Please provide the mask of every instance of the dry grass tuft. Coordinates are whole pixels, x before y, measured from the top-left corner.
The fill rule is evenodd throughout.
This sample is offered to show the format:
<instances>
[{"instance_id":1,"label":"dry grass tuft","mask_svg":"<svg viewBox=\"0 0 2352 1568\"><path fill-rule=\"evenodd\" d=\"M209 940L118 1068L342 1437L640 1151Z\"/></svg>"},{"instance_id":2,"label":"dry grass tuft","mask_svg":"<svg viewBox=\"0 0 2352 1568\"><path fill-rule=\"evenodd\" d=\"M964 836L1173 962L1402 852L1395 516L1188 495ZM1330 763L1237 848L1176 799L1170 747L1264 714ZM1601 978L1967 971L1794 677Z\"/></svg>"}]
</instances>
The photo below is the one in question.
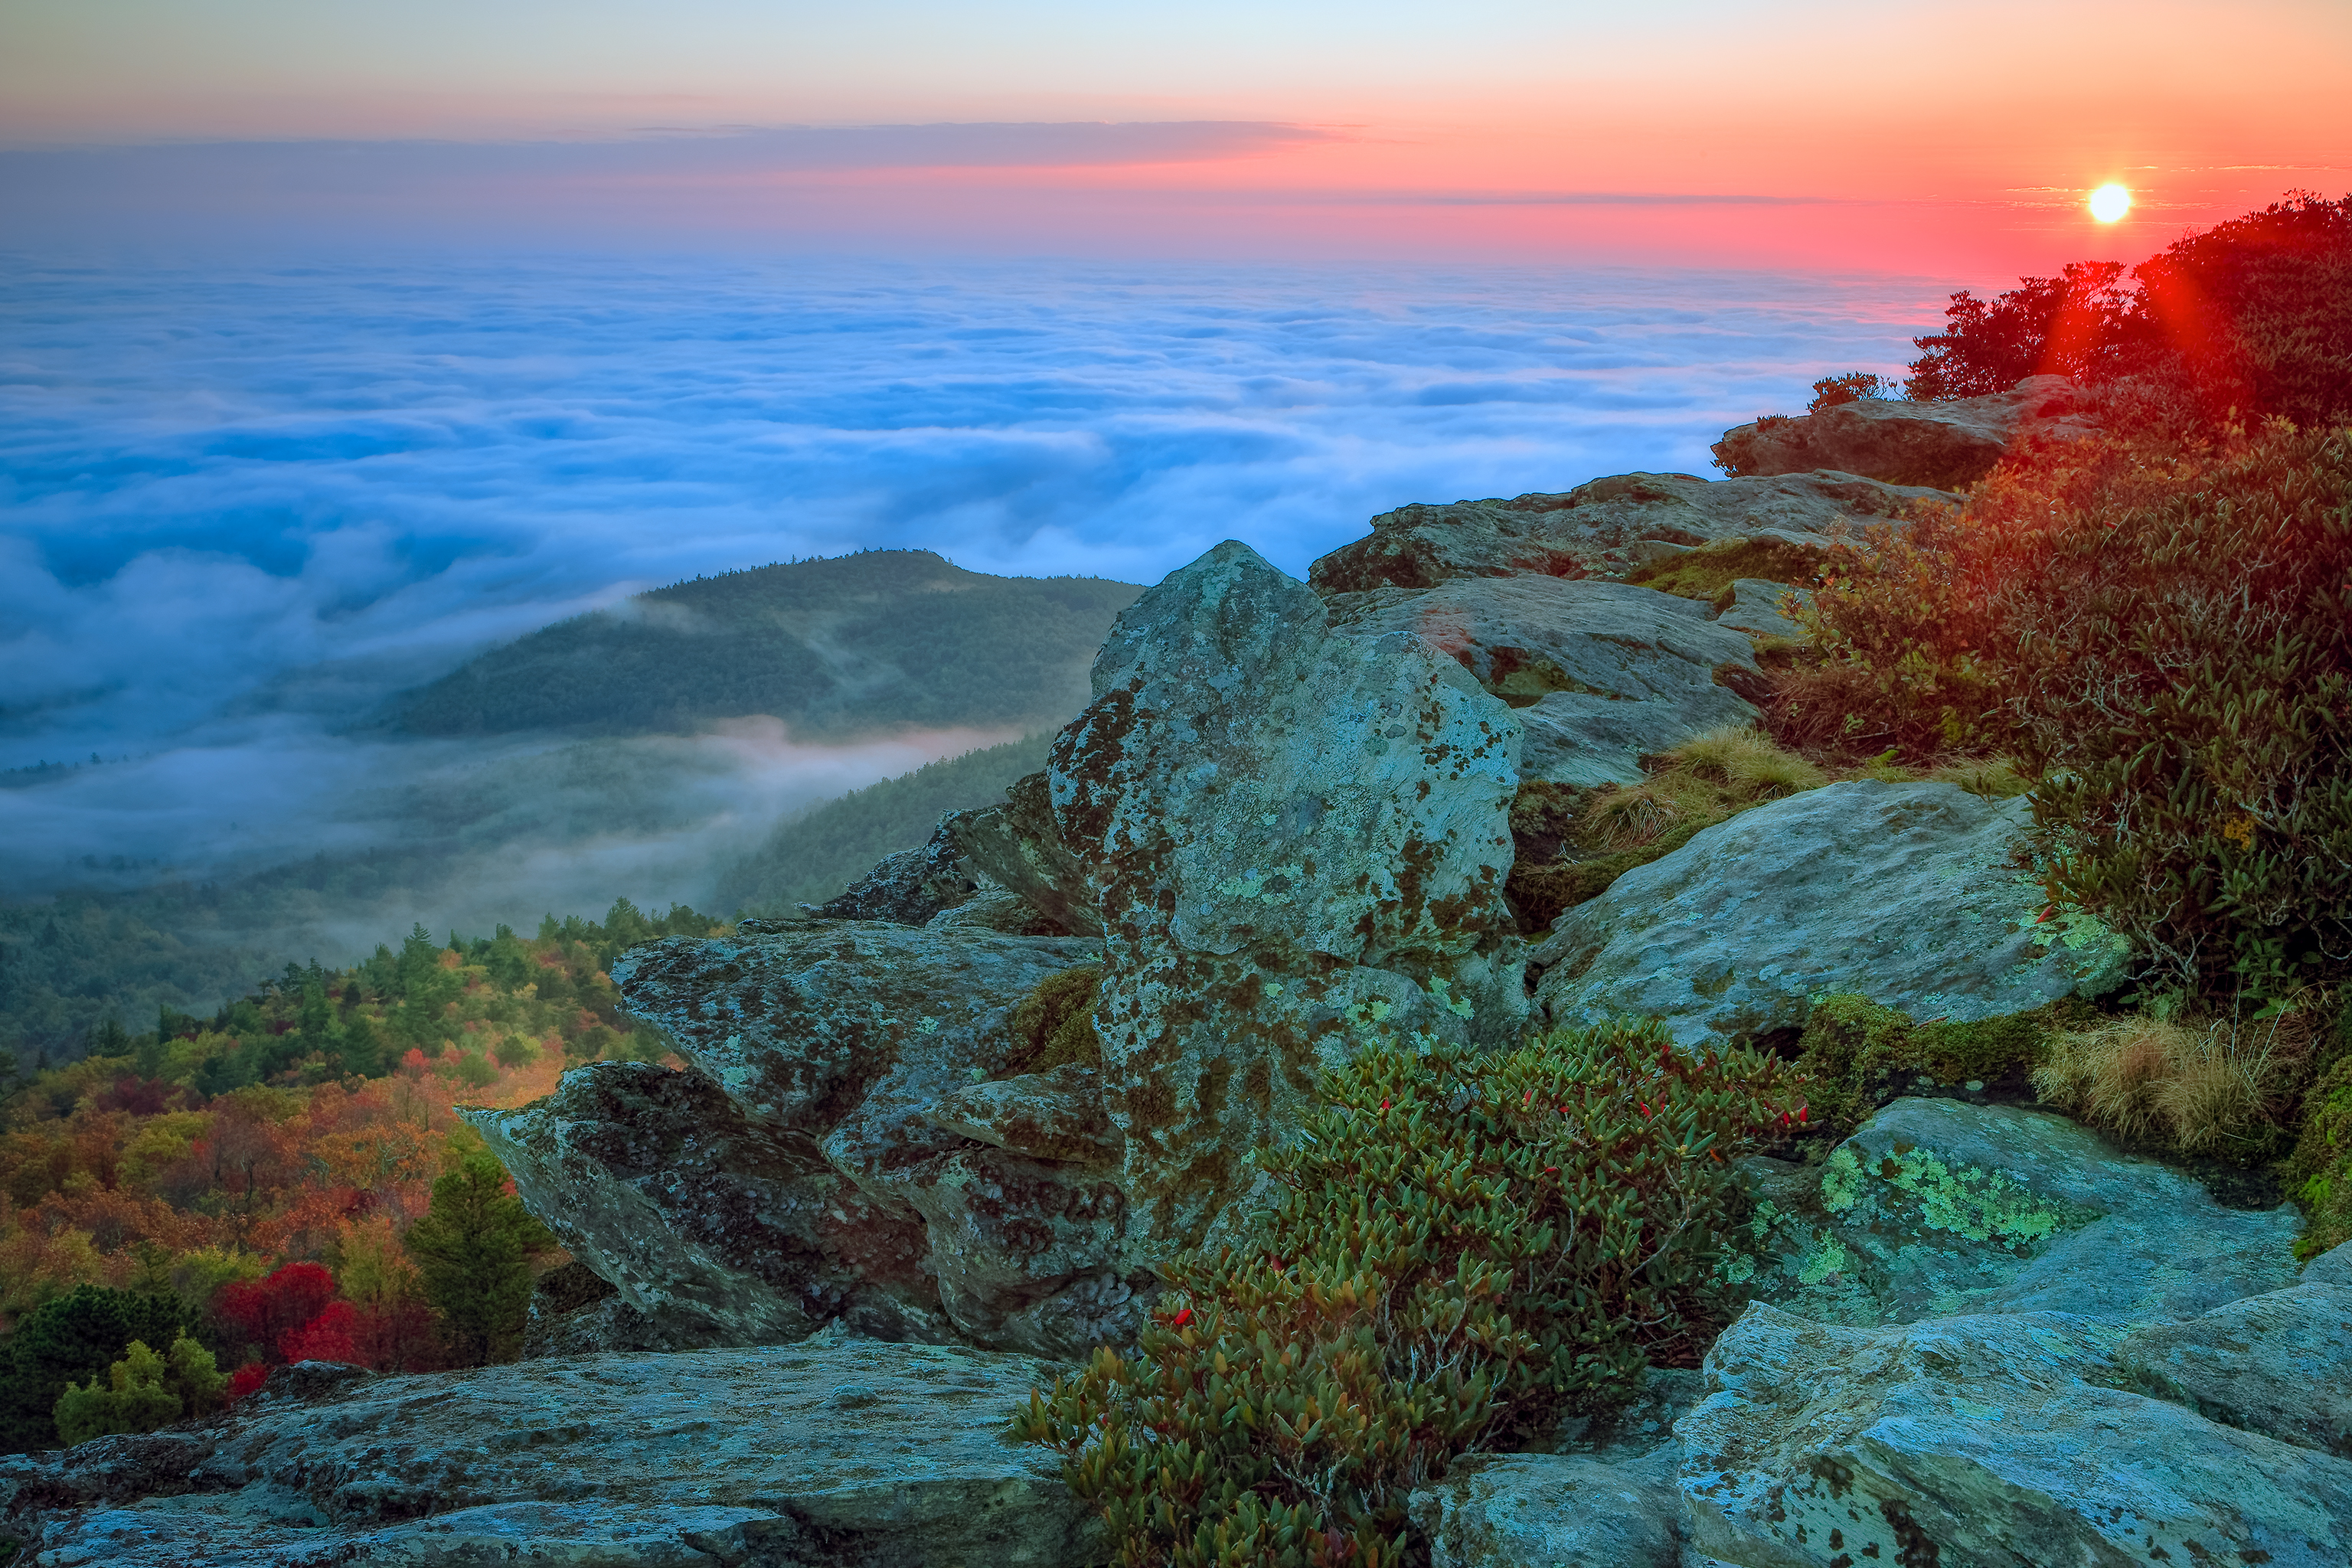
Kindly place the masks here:
<instances>
[{"instance_id":1,"label":"dry grass tuft","mask_svg":"<svg viewBox=\"0 0 2352 1568\"><path fill-rule=\"evenodd\" d=\"M2187 1154L2243 1152L2264 1145L2312 1048L2315 1010L2306 1005L2260 1022L2239 1024L2227 1019L2197 1026L2138 1016L2054 1036L2045 1062L2031 1075L2039 1097L2130 1142L2165 1146Z\"/></svg>"},{"instance_id":2,"label":"dry grass tuft","mask_svg":"<svg viewBox=\"0 0 2352 1568\"><path fill-rule=\"evenodd\" d=\"M1657 788L1647 784L1602 795L1591 806L1582 825L1583 836L1591 847L1611 851L1631 849L1654 843L1684 813Z\"/></svg>"},{"instance_id":3,"label":"dry grass tuft","mask_svg":"<svg viewBox=\"0 0 2352 1568\"><path fill-rule=\"evenodd\" d=\"M1719 782L1748 799L1773 798L1819 787L1830 782L1827 774L1820 768L1780 746L1751 726L1723 726L1694 737L1664 753L1669 762L1699 777Z\"/></svg>"}]
</instances>

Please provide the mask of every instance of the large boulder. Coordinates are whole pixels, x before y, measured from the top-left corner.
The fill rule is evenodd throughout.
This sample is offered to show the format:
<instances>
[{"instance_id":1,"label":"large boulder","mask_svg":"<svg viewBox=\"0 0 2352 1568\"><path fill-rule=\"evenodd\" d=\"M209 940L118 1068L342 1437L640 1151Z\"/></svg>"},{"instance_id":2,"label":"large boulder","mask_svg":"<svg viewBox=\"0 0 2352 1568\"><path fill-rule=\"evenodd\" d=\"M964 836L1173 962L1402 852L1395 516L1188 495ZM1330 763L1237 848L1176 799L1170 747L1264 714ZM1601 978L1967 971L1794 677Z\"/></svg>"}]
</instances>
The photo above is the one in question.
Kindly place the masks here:
<instances>
[{"instance_id":1,"label":"large boulder","mask_svg":"<svg viewBox=\"0 0 2352 1568\"><path fill-rule=\"evenodd\" d=\"M1520 759L1520 776L1582 786L1638 784L1643 774L1638 760L1714 727L1750 723L1758 710L1721 680L1759 675L1748 637L1708 620L1706 604L1623 583L1535 576L1459 579L1423 593L1388 588L1334 605L1334 626L1354 634L1410 633L1460 662L1486 689L1518 706L1526 733Z\"/></svg>"},{"instance_id":2,"label":"large boulder","mask_svg":"<svg viewBox=\"0 0 2352 1568\"><path fill-rule=\"evenodd\" d=\"M1569 492L1401 508L1372 519L1370 533L1318 560L1309 572L1316 591L1333 596L1391 586L1423 590L1457 578L1536 575L1612 577L1680 550L1730 539L1764 536L1822 544L1838 521L1896 519L1916 500L1956 499L1939 489L1888 484L1841 471L1709 481L1691 475L1639 473L1595 479Z\"/></svg>"},{"instance_id":3,"label":"large boulder","mask_svg":"<svg viewBox=\"0 0 2352 1568\"><path fill-rule=\"evenodd\" d=\"M1555 1025L1585 1025L1615 1015L1660 1016L1685 1045L1802 1026L1818 995L1856 993L1919 1018L1967 1022L2027 1010L2074 993L2096 994L2121 979L2125 943L2084 918L2047 919L2042 887L2017 861L2027 824L2025 801L1981 798L1949 784L1858 781L1811 790L1751 809L1699 833L1675 852L1622 875L1603 895L1566 911L1531 959L1543 969L1538 1003Z\"/></svg>"},{"instance_id":4,"label":"large boulder","mask_svg":"<svg viewBox=\"0 0 2352 1568\"><path fill-rule=\"evenodd\" d=\"M941 1308L921 1221L875 1201L830 1167L808 1133L753 1123L705 1076L638 1062L604 1062L569 1071L552 1095L519 1110L460 1109L514 1177L520 1196L580 1263L614 1289L621 1304L649 1320L674 1343L758 1344L800 1341L836 1318L876 1339L940 1341L955 1337Z\"/></svg>"},{"instance_id":5,"label":"large boulder","mask_svg":"<svg viewBox=\"0 0 2352 1568\"><path fill-rule=\"evenodd\" d=\"M614 981L626 1006L664 1027L698 1074L714 1083L743 1123L806 1155L860 1201L835 1214L838 1225L870 1230L877 1247L912 1228L923 1237L921 1268L936 1284L940 1309L958 1333L982 1345L1066 1356L1130 1336L1149 1301L1150 1278L1118 1263L1126 1218L1111 1148L1052 1142L1030 1149L976 1142L935 1110L976 1083L1025 1078L1036 1047L1012 1029L1012 1013L1044 980L1097 958L1098 945L1075 938L1014 937L980 929L930 929L877 923L807 922L742 939L670 939L634 948L614 964ZM876 1255L877 1287L908 1300L894 1249ZM665 1217L673 1233L690 1233L693 1215ZM574 1183L578 1205L592 1209L600 1199ZM552 1214L565 1202L558 1193L541 1200ZM520 1127L541 1111L508 1112ZM596 1268L604 1253L583 1254Z\"/></svg>"},{"instance_id":6,"label":"large boulder","mask_svg":"<svg viewBox=\"0 0 2352 1568\"><path fill-rule=\"evenodd\" d=\"M2076 438L2093 428L2082 413L2083 390L2058 375L2028 377L2007 393L1934 404L1864 398L1802 416L1775 416L1733 428L1711 448L1719 463L1739 476L1777 476L1829 468L1902 485L1957 489L1984 477L2011 447L2028 440Z\"/></svg>"},{"instance_id":7,"label":"large boulder","mask_svg":"<svg viewBox=\"0 0 2352 1568\"><path fill-rule=\"evenodd\" d=\"M1779 1310L1816 1320L1865 1327L1960 1314L2052 1311L2126 1325L2195 1317L2295 1283L2291 1245L2298 1222L2292 1206L2263 1212L2223 1208L2197 1183L2157 1162L2119 1152L2089 1130L2052 1113L2013 1107L1915 1098L1894 1100L1815 1167L1753 1159L1743 1169L1759 1200L1749 1238L1758 1268L1747 1286Z\"/></svg>"},{"instance_id":8,"label":"large boulder","mask_svg":"<svg viewBox=\"0 0 2352 1568\"><path fill-rule=\"evenodd\" d=\"M1318 1068L1341 1061L1368 1037L1509 1037L1525 1014L1513 921L1501 892L1513 851L1507 823L1520 726L1457 662L1416 637L1334 634L1315 594L1231 542L1165 580L1122 615L1094 669L1095 702L1056 739L1049 770L1058 836L1087 864L1105 932L1105 973L1097 1009L1106 1109L1123 1147L1119 1176L1129 1205L1129 1256L1148 1259L1207 1240L1213 1221L1233 1220L1256 1177L1247 1156L1297 1125Z\"/></svg>"},{"instance_id":9,"label":"large boulder","mask_svg":"<svg viewBox=\"0 0 2352 1568\"><path fill-rule=\"evenodd\" d=\"M314 1398L275 1392L293 1380L283 1368L266 1393L205 1424L0 1461L0 1514L44 1568L325 1568L331 1563L443 1568L457 1563L526 1563L592 1568L681 1568L719 1563L877 1568L1077 1568L1102 1561L1099 1531L1044 1450L1007 1447L999 1438L1009 1411L1053 1372L1038 1362L956 1349L824 1338L790 1348L582 1357L419 1376L325 1379Z\"/></svg>"},{"instance_id":10,"label":"large boulder","mask_svg":"<svg viewBox=\"0 0 2352 1568\"><path fill-rule=\"evenodd\" d=\"M1744 1568L1849 1568L1859 1562L1967 1564L1971 1568L2047 1568L2048 1563L2261 1563L2274 1568L2338 1568L2352 1558L2352 1460L2304 1444L2294 1428L2242 1428L2204 1417L2130 1362L2119 1327L2060 1310L1958 1316L1866 1330L1816 1322L1758 1303L1721 1337L1707 1357L1708 1397L1676 1427L1685 1449L1681 1478L1697 1551ZM2218 1326L2202 1331L2214 1352L2267 1382L2289 1369ZM2352 1313L2352 1292L2328 1289L2335 1318ZM2335 1358L2323 1370L2340 1386L2352 1363Z\"/></svg>"}]
</instances>

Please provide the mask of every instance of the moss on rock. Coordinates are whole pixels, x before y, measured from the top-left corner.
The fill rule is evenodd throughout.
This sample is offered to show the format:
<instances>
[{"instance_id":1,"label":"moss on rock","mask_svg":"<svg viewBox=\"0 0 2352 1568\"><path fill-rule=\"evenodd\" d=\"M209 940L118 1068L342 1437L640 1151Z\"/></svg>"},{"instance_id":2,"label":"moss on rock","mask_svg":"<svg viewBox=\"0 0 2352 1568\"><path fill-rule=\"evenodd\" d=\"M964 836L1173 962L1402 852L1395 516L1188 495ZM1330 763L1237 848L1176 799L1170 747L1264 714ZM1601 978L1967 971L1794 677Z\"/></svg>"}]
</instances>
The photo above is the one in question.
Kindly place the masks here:
<instances>
[{"instance_id":1,"label":"moss on rock","mask_svg":"<svg viewBox=\"0 0 2352 1568\"><path fill-rule=\"evenodd\" d=\"M2307 1226L2294 1246L2297 1257L2308 1259L2352 1239L2352 1006L2346 1006L2337 1016L2334 1042L2321 1055L2318 1072L2303 1099L2300 1132L2294 1150L2280 1168L2291 1195L2304 1210Z\"/></svg>"},{"instance_id":2,"label":"moss on rock","mask_svg":"<svg viewBox=\"0 0 2352 1568\"><path fill-rule=\"evenodd\" d=\"M1945 1085L1982 1085L2020 1075L2043 1059L2053 1019L2050 1006L1967 1023L1935 1021L1918 1026L1906 1014L1855 994L1824 996L1813 1008L1798 1046L1801 1062L1812 1078L1810 1104L1826 1127L1848 1131L1924 1074Z\"/></svg>"},{"instance_id":3,"label":"moss on rock","mask_svg":"<svg viewBox=\"0 0 2352 1568\"><path fill-rule=\"evenodd\" d=\"M1017 1047L1002 1077L1045 1073L1067 1065L1101 1066L1101 1047L1092 1017L1103 972L1099 965L1079 965L1047 976L1013 1009L1008 1025Z\"/></svg>"}]
</instances>

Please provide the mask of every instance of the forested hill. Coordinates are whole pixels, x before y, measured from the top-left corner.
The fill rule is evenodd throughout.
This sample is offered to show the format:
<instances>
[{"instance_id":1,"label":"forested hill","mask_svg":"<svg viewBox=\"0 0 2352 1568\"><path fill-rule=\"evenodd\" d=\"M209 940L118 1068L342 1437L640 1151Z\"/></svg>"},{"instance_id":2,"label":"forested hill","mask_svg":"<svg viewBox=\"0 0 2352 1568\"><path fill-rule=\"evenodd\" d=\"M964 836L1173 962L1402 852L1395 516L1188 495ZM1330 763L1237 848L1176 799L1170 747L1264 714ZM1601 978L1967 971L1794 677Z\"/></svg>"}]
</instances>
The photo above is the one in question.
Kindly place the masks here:
<instances>
[{"instance_id":1,"label":"forested hill","mask_svg":"<svg viewBox=\"0 0 2352 1568\"><path fill-rule=\"evenodd\" d=\"M871 551L836 558L773 565L675 584L549 627L484 654L449 676L394 700L388 717L393 728L422 735L470 735L550 729L604 735L685 731L710 721L752 714L774 715L803 739L841 739L908 728L1057 726L1086 703L1089 666L1118 613L1141 594L1140 586L1092 578L1008 578L967 572L926 551Z\"/></svg>"}]
</instances>

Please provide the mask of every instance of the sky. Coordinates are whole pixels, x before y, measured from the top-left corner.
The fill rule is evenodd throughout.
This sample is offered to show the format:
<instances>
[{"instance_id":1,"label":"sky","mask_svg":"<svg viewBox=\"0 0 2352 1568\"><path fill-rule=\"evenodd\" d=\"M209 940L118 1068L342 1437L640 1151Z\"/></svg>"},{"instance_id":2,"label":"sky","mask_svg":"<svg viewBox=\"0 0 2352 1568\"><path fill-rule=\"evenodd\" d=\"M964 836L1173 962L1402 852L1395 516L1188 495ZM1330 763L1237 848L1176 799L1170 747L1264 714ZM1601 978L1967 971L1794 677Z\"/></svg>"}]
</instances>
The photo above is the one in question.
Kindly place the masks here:
<instances>
[{"instance_id":1,"label":"sky","mask_svg":"<svg viewBox=\"0 0 2352 1568\"><path fill-rule=\"evenodd\" d=\"M0 0L0 179L12 193L0 242L256 240L622 242L1036 254L1616 262L1906 272L2044 269L2103 246L2134 260L2180 231L2303 185L2332 193L2352 182L2352 10L2338 0L1468 0L1441 9L1378 0L1188 0L1187 5L677 0L669 3L288 0ZM2082 194L2112 180L2139 193L2134 216L2103 230L2082 212Z\"/></svg>"},{"instance_id":2,"label":"sky","mask_svg":"<svg viewBox=\"0 0 2352 1568\"><path fill-rule=\"evenodd\" d=\"M350 728L391 693L551 620L695 574L878 545L929 547L976 571L1155 579L1228 536L1297 574L1395 504L1546 490L1642 468L1706 473L1707 442L1838 370L1897 374L1955 288L1990 289L2078 258L2140 259L2181 233L2300 189L2352 189L2352 8L2334 0L2181 4L1909 0L1664 3L971 5L279 0L0 0L0 770L100 755L104 766L0 792L0 898L71 886L85 858L210 874L369 843L418 792L456 789L489 758L352 739ZM780 811L992 736L953 735L827 754L749 722L644 763L693 774L672 821L572 843L570 881L627 871L640 902L689 895L714 859ZM2137 195L2124 223L2094 224L2083 198L2111 180Z\"/></svg>"}]
</instances>

